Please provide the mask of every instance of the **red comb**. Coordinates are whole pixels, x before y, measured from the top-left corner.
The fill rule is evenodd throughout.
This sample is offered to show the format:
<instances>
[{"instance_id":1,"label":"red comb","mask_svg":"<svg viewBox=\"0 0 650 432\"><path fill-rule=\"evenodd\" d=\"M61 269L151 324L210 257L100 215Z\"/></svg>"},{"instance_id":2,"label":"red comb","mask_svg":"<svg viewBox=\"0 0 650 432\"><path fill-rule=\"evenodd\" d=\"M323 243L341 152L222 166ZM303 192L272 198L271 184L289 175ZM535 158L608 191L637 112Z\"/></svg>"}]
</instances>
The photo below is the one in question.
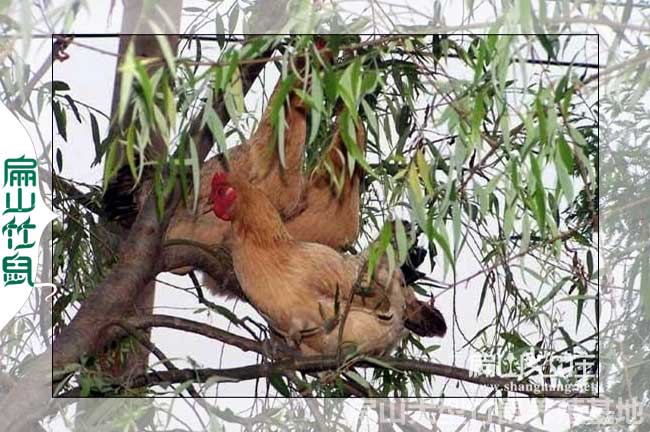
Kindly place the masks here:
<instances>
[{"instance_id":1,"label":"red comb","mask_svg":"<svg viewBox=\"0 0 650 432\"><path fill-rule=\"evenodd\" d=\"M315 40L315 44L318 50L322 49L326 47L327 43L325 39L321 37L317 37Z\"/></svg>"},{"instance_id":2,"label":"red comb","mask_svg":"<svg viewBox=\"0 0 650 432\"><path fill-rule=\"evenodd\" d=\"M228 173L222 172L217 172L213 177L212 182L212 186L214 187L218 185L227 183L228 181Z\"/></svg>"}]
</instances>

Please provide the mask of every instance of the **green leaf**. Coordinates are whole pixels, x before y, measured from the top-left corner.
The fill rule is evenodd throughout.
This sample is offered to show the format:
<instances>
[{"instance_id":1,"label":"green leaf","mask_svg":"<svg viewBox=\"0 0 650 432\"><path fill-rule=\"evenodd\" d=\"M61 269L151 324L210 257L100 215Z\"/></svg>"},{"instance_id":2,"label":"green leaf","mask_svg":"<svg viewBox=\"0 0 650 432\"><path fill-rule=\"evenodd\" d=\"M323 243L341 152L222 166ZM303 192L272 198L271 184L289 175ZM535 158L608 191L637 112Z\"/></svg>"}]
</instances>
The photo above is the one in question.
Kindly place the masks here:
<instances>
[{"instance_id":1,"label":"green leaf","mask_svg":"<svg viewBox=\"0 0 650 432\"><path fill-rule=\"evenodd\" d=\"M521 249L520 247L521 253L527 253L529 248L531 233L530 223L528 214L524 213L523 217L522 226L522 232Z\"/></svg>"},{"instance_id":2,"label":"green leaf","mask_svg":"<svg viewBox=\"0 0 650 432\"><path fill-rule=\"evenodd\" d=\"M167 115L168 123L170 127L174 127L176 123L177 107L176 103L176 99L171 88L171 87L167 81L163 81L163 91L164 103L165 111Z\"/></svg>"},{"instance_id":3,"label":"green leaf","mask_svg":"<svg viewBox=\"0 0 650 432\"><path fill-rule=\"evenodd\" d=\"M642 257L641 268L640 286L641 302L643 310L644 315L646 319L650 319L650 256L646 255Z\"/></svg>"},{"instance_id":4,"label":"green leaf","mask_svg":"<svg viewBox=\"0 0 650 432\"><path fill-rule=\"evenodd\" d=\"M361 63L359 58L357 58L345 69L337 85L338 92L347 108L349 112L353 113L353 115L356 115L357 109L357 104L361 91L360 84L360 79Z\"/></svg>"},{"instance_id":5,"label":"green leaf","mask_svg":"<svg viewBox=\"0 0 650 432\"><path fill-rule=\"evenodd\" d=\"M487 290L490 285L491 277L492 277L490 272L485 278L482 289L480 297L479 304L477 312L477 318L478 318L480 314L483 307L485 298L486 298Z\"/></svg>"},{"instance_id":6,"label":"green leaf","mask_svg":"<svg viewBox=\"0 0 650 432\"><path fill-rule=\"evenodd\" d=\"M574 296L568 296L560 300L562 301L569 300L577 300L577 304L576 331L578 331L581 320L583 314L584 304L585 300L595 298L592 296L587 296L587 288L583 281L579 279L575 282L577 286L578 290L578 295Z\"/></svg>"},{"instance_id":7,"label":"green leaf","mask_svg":"<svg viewBox=\"0 0 650 432\"><path fill-rule=\"evenodd\" d=\"M379 127L377 117L375 112L365 100L366 99L362 99L361 104L369 127L371 131L375 136L379 136Z\"/></svg>"},{"instance_id":8,"label":"green leaf","mask_svg":"<svg viewBox=\"0 0 650 432\"><path fill-rule=\"evenodd\" d=\"M222 66L216 66L212 69L213 73L213 92L218 92L224 90L225 80L225 76L226 68Z\"/></svg>"},{"instance_id":9,"label":"green leaf","mask_svg":"<svg viewBox=\"0 0 650 432\"><path fill-rule=\"evenodd\" d=\"M70 90L70 89L69 85L65 82L56 80L50 83L52 91L53 92L62 91L66 91Z\"/></svg>"},{"instance_id":10,"label":"green leaf","mask_svg":"<svg viewBox=\"0 0 650 432\"><path fill-rule=\"evenodd\" d=\"M355 120L349 111L345 110L339 116L341 138L346 146L348 154L352 156L351 163L359 163L369 175L377 179L379 178L371 166L367 162L364 155L356 142L357 133L356 132ZM353 164L350 168L354 168Z\"/></svg>"},{"instance_id":11,"label":"green leaf","mask_svg":"<svg viewBox=\"0 0 650 432\"><path fill-rule=\"evenodd\" d=\"M244 112L245 109L244 96L242 84L242 79L240 73L240 69L236 68L233 73L227 91L232 97L234 101L235 108L237 109L237 114Z\"/></svg>"},{"instance_id":12,"label":"green leaf","mask_svg":"<svg viewBox=\"0 0 650 432\"><path fill-rule=\"evenodd\" d=\"M179 385L174 388L174 394L178 396L182 394L184 391L191 387L194 383L192 380L188 380L179 384Z\"/></svg>"},{"instance_id":13,"label":"green leaf","mask_svg":"<svg viewBox=\"0 0 650 432\"><path fill-rule=\"evenodd\" d=\"M568 275L560 280L542 300L540 300L536 307L541 310L544 305L553 300L560 291L565 284L571 280L571 279Z\"/></svg>"},{"instance_id":14,"label":"green leaf","mask_svg":"<svg viewBox=\"0 0 650 432\"><path fill-rule=\"evenodd\" d=\"M126 143L126 156L129 167L132 175L135 179L137 176L137 169L135 159L135 127L132 123L127 130Z\"/></svg>"},{"instance_id":15,"label":"green leaf","mask_svg":"<svg viewBox=\"0 0 650 432\"><path fill-rule=\"evenodd\" d=\"M516 349L520 349L527 348L531 345L524 340L518 332L513 331L511 332L502 332L501 337L507 342L512 345Z\"/></svg>"},{"instance_id":16,"label":"green leaf","mask_svg":"<svg viewBox=\"0 0 650 432\"><path fill-rule=\"evenodd\" d=\"M430 232L430 238L434 239L443 250L444 254L448 261L448 263L454 263L454 257L451 250L449 243L447 239L443 233L437 231L435 227L432 226Z\"/></svg>"},{"instance_id":17,"label":"green leaf","mask_svg":"<svg viewBox=\"0 0 650 432\"><path fill-rule=\"evenodd\" d=\"M129 101L130 93L131 93L135 70L136 70L135 63L134 49L133 42L130 42L124 56L124 60L119 69L121 73L120 86L120 96L118 108L118 122L122 123Z\"/></svg>"},{"instance_id":18,"label":"green leaf","mask_svg":"<svg viewBox=\"0 0 650 432\"><path fill-rule=\"evenodd\" d=\"M66 99L75 116L75 117L79 123L83 123L77 106L72 97L68 95L67 95L62 96Z\"/></svg>"},{"instance_id":19,"label":"green leaf","mask_svg":"<svg viewBox=\"0 0 650 432\"><path fill-rule=\"evenodd\" d=\"M341 74L336 71L332 69L325 69L323 79L323 84L324 92L326 99L332 101L336 100L338 93L338 85Z\"/></svg>"},{"instance_id":20,"label":"green leaf","mask_svg":"<svg viewBox=\"0 0 650 432\"><path fill-rule=\"evenodd\" d=\"M270 120L276 134L278 149L278 153L282 167L286 167L285 150L285 135L286 121L284 103L291 90L296 79L295 75L290 75L285 79L283 80L279 88L270 103Z\"/></svg>"},{"instance_id":21,"label":"green leaf","mask_svg":"<svg viewBox=\"0 0 650 432\"><path fill-rule=\"evenodd\" d=\"M159 44L164 58L172 78L172 79L176 79L176 72L175 57L173 53L172 49L166 36L162 35L160 31L156 31L156 38ZM154 23L150 23L152 24L155 30L157 27Z\"/></svg>"},{"instance_id":22,"label":"green leaf","mask_svg":"<svg viewBox=\"0 0 650 432\"><path fill-rule=\"evenodd\" d=\"M289 398L291 397L291 393L288 387L283 378L281 374L274 373L269 376L269 383L283 396Z\"/></svg>"},{"instance_id":23,"label":"green leaf","mask_svg":"<svg viewBox=\"0 0 650 432\"><path fill-rule=\"evenodd\" d=\"M505 238L509 238L513 228L514 224L514 211L513 206L506 202L506 206L504 209L504 211L503 234Z\"/></svg>"},{"instance_id":24,"label":"green leaf","mask_svg":"<svg viewBox=\"0 0 650 432\"><path fill-rule=\"evenodd\" d=\"M587 262L587 266L588 278L592 277L594 273L594 264L593 255L591 250L588 250L586 256Z\"/></svg>"},{"instance_id":25,"label":"green leaf","mask_svg":"<svg viewBox=\"0 0 650 432\"><path fill-rule=\"evenodd\" d=\"M320 77L320 73L318 70L314 69L311 76L312 80L311 85L311 95L313 106L311 111L310 134L308 141L308 145L312 144L317 136L319 130L321 119L321 113L324 102L324 97Z\"/></svg>"},{"instance_id":26,"label":"green leaf","mask_svg":"<svg viewBox=\"0 0 650 432\"><path fill-rule=\"evenodd\" d=\"M372 388L366 379L364 378L356 372L350 370L345 372L345 376L349 378L367 390L371 390Z\"/></svg>"},{"instance_id":27,"label":"green leaf","mask_svg":"<svg viewBox=\"0 0 650 432\"><path fill-rule=\"evenodd\" d=\"M147 117L150 121L154 121L154 103L153 88L151 80L147 71L142 62L138 61L135 64L136 76L142 90L144 98L145 106Z\"/></svg>"},{"instance_id":28,"label":"green leaf","mask_svg":"<svg viewBox=\"0 0 650 432\"><path fill-rule=\"evenodd\" d=\"M586 141L584 137L581 132L577 129L570 125L567 125L569 132L570 135L574 140L580 147L585 148L588 146Z\"/></svg>"},{"instance_id":29,"label":"green leaf","mask_svg":"<svg viewBox=\"0 0 650 432\"><path fill-rule=\"evenodd\" d=\"M544 186L542 180L541 170L538 159L531 153L530 155L531 169L535 182L535 188L533 196L535 203L536 220L541 231L544 231L546 226L546 200Z\"/></svg>"},{"instance_id":30,"label":"green leaf","mask_svg":"<svg viewBox=\"0 0 650 432\"><path fill-rule=\"evenodd\" d=\"M65 112L62 108L58 101L53 101L52 105L53 107L57 129L60 136L67 142L66 121L66 116Z\"/></svg>"},{"instance_id":31,"label":"green leaf","mask_svg":"<svg viewBox=\"0 0 650 432\"><path fill-rule=\"evenodd\" d=\"M573 153L569 145L563 137L558 138L558 144L557 149L562 161L569 173L572 173L574 169L574 160Z\"/></svg>"},{"instance_id":32,"label":"green leaf","mask_svg":"<svg viewBox=\"0 0 650 432\"><path fill-rule=\"evenodd\" d=\"M561 161L561 157L558 155L555 160L556 171L558 176L558 180L560 184L563 193L569 203L573 201L574 195L574 191L573 182L566 168L565 164Z\"/></svg>"},{"instance_id":33,"label":"green leaf","mask_svg":"<svg viewBox=\"0 0 650 432\"><path fill-rule=\"evenodd\" d=\"M417 166L420 176L424 183L428 195L434 193L434 187L431 180L431 166L427 162L425 158L424 149L421 150L417 151L416 156L416 162Z\"/></svg>"},{"instance_id":34,"label":"green leaf","mask_svg":"<svg viewBox=\"0 0 650 432\"><path fill-rule=\"evenodd\" d=\"M56 160L59 173L62 171L63 162L63 158L62 153L60 148L57 148L56 153Z\"/></svg>"},{"instance_id":35,"label":"green leaf","mask_svg":"<svg viewBox=\"0 0 650 432\"><path fill-rule=\"evenodd\" d=\"M105 192L110 181L113 177L121 165L123 157L121 152L119 151L117 143L115 141L108 143L108 152L104 166L103 187Z\"/></svg>"},{"instance_id":36,"label":"green leaf","mask_svg":"<svg viewBox=\"0 0 650 432\"><path fill-rule=\"evenodd\" d=\"M99 126L97 120L94 114L90 113L92 137L95 149L96 157L98 156L100 152L100 148L101 144Z\"/></svg>"},{"instance_id":37,"label":"green leaf","mask_svg":"<svg viewBox=\"0 0 650 432\"><path fill-rule=\"evenodd\" d=\"M395 219L395 235L398 247L398 256L400 262L405 262L408 256L408 241L403 223L400 219Z\"/></svg>"},{"instance_id":38,"label":"green leaf","mask_svg":"<svg viewBox=\"0 0 650 432\"><path fill-rule=\"evenodd\" d=\"M200 170L198 153L196 147L196 145L191 136L189 139L190 143L190 163L192 171L193 191L193 197L192 212L195 213L198 206L198 200L200 193Z\"/></svg>"},{"instance_id":39,"label":"green leaf","mask_svg":"<svg viewBox=\"0 0 650 432\"><path fill-rule=\"evenodd\" d=\"M569 73L567 73L560 79L555 88L554 92L555 96L554 101L555 103L559 103L563 98L564 97L567 90L567 86L569 78Z\"/></svg>"},{"instance_id":40,"label":"green leaf","mask_svg":"<svg viewBox=\"0 0 650 432\"><path fill-rule=\"evenodd\" d=\"M237 317L237 315L227 308L219 305L213 305L210 310L213 310L227 319L234 324L239 326L241 324L241 320Z\"/></svg>"},{"instance_id":41,"label":"green leaf","mask_svg":"<svg viewBox=\"0 0 650 432\"><path fill-rule=\"evenodd\" d=\"M427 227L428 225L426 213L424 206L424 199L420 185L419 178L415 165L411 164L408 173L408 183L409 201L411 205L411 210L419 226L426 232L428 231Z\"/></svg>"},{"instance_id":42,"label":"green leaf","mask_svg":"<svg viewBox=\"0 0 650 432\"><path fill-rule=\"evenodd\" d=\"M283 104L279 109L278 115L281 120L276 124L276 128L278 148L278 152L280 163L283 168L286 168L285 142L285 136L286 122L284 121L285 117L285 109Z\"/></svg>"},{"instance_id":43,"label":"green leaf","mask_svg":"<svg viewBox=\"0 0 650 432\"><path fill-rule=\"evenodd\" d=\"M155 124L160 136L166 144L169 144L170 125L167 124L167 119L160 108L156 105L153 105L153 109Z\"/></svg>"},{"instance_id":44,"label":"green leaf","mask_svg":"<svg viewBox=\"0 0 650 432\"><path fill-rule=\"evenodd\" d=\"M392 236L392 224L386 223L382 228L380 232L378 240L372 244L369 251L368 258L368 276L372 277L373 274L380 257L382 256L387 249L390 243Z\"/></svg>"},{"instance_id":45,"label":"green leaf","mask_svg":"<svg viewBox=\"0 0 650 432\"><path fill-rule=\"evenodd\" d=\"M548 57L551 59L555 59L556 57L554 40L552 38L556 37L543 34L537 34L536 36L540 42L547 53Z\"/></svg>"},{"instance_id":46,"label":"green leaf","mask_svg":"<svg viewBox=\"0 0 650 432\"><path fill-rule=\"evenodd\" d=\"M221 152L226 152L226 139L224 131L223 124L220 118L212 108L210 104L206 104L202 124L207 125L212 135L214 141Z\"/></svg>"}]
</instances>

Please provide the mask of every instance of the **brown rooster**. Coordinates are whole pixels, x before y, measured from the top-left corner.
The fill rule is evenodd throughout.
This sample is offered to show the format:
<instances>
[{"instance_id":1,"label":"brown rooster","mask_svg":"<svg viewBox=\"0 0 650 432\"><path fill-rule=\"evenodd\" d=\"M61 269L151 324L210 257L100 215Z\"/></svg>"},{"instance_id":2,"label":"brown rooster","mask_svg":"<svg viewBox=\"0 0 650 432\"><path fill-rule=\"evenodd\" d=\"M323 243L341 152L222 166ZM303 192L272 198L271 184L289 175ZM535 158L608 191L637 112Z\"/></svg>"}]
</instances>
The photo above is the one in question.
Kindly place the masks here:
<instances>
[{"instance_id":1,"label":"brown rooster","mask_svg":"<svg viewBox=\"0 0 650 432\"><path fill-rule=\"evenodd\" d=\"M249 180L261 188L269 197L274 205L283 214L290 215L295 211L301 197L303 186L302 170L306 132L306 109L300 97L292 92L289 97L289 102L285 104L285 120L286 124L285 145L285 166L282 165L277 154L277 146L272 145L276 135L271 122L271 109L274 99L278 97L280 82L272 94L271 100L255 132L247 142L228 150L226 158L230 170L249 174ZM230 224L222 222L215 223L214 218L206 214L210 211L209 195L211 178L215 173L227 171L222 157L215 157L208 160L201 169L198 208L195 214L183 208L179 208L172 218L167 233L167 239L181 239L200 242L213 247L226 243ZM188 269L180 269L179 273L184 273Z\"/></svg>"},{"instance_id":2,"label":"brown rooster","mask_svg":"<svg viewBox=\"0 0 650 432\"><path fill-rule=\"evenodd\" d=\"M429 336L443 336L447 328L439 312L430 304L418 301L410 288L406 286L399 270L389 274L387 265L380 265L368 287L364 287L357 283L366 261L364 255L344 255L325 245L297 240L291 236L274 206L262 191L235 173L218 173L213 178L211 195L214 215L225 221L230 221L233 234L231 249L235 272L242 289L249 301L267 320L273 329L291 345L305 354L334 354L342 347L353 346L358 352L380 354L390 351L406 333L405 328L414 328ZM343 329L338 331L342 321Z\"/></svg>"},{"instance_id":3,"label":"brown rooster","mask_svg":"<svg viewBox=\"0 0 650 432\"><path fill-rule=\"evenodd\" d=\"M295 239L325 244L338 250L348 247L356 240L359 230L359 187L363 170L358 166L350 176L347 172L347 150L342 140L337 122L325 163L330 163L331 174L321 165L306 179L297 179L295 171L289 171L291 175L287 180L293 179L296 185L305 185L298 203L282 202L280 196L293 197L295 193L295 185L284 193L278 182L261 182L254 176L250 176L262 189L287 222L287 230ZM177 212L178 219L172 219L167 239L180 239L199 242L211 247L226 246L230 230L228 222L216 221L208 213L211 205L210 192L210 181L214 174L225 171L219 158L211 158L202 168L199 201L199 211L197 215L190 215L185 211ZM265 145L263 139L271 139L270 123L267 117L248 144L231 149L230 166L233 172L251 172L253 165L250 161ZM291 163L301 166L304 149L304 121L300 121L298 108L291 105L290 112L295 112L295 117L287 117L287 124L297 126L287 144L287 167ZM218 280L204 277L204 284L212 294L226 297L241 296L241 291L237 285L234 271L226 270ZM365 148L365 130L360 122L357 127L356 143L362 152ZM338 192L331 178L332 174L343 180ZM185 274L192 269L187 267L173 270L179 274ZM295 96L289 101L293 104L301 103Z\"/></svg>"}]
</instances>

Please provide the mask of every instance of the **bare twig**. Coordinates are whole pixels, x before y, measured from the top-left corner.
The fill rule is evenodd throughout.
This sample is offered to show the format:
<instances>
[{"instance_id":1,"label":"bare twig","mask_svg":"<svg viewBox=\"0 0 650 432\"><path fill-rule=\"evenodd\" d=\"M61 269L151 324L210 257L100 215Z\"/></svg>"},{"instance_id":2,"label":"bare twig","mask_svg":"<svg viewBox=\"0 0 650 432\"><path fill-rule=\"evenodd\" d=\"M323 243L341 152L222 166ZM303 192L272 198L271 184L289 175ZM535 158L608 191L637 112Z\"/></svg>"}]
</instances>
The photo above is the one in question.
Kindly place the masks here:
<instances>
[{"instance_id":1,"label":"bare twig","mask_svg":"<svg viewBox=\"0 0 650 432\"><path fill-rule=\"evenodd\" d=\"M137 329L143 329L155 327L161 327L175 329L193 333L217 340L223 343L234 346L246 352L250 351L265 355L268 350L265 350L266 343L261 343L257 341L233 334L203 323L193 321L182 318L164 315L151 315L149 316L138 316L117 322L121 326L125 325Z\"/></svg>"}]
</instances>

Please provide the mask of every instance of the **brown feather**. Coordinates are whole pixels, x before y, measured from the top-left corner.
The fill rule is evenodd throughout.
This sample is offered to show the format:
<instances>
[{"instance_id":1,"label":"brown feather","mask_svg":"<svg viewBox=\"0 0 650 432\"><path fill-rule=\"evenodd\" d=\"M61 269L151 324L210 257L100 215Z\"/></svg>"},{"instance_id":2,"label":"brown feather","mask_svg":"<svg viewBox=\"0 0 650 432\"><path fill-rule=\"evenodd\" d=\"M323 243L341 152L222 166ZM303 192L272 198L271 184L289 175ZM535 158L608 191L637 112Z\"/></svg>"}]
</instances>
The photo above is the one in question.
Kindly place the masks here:
<instances>
[{"instance_id":1,"label":"brown feather","mask_svg":"<svg viewBox=\"0 0 650 432\"><path fill-rule=\"evenodd\" d=\"M338 122L326 161L331 166L333 175L344 179L340 194L337 190L329 172L322 165L317 167L310 177L304 195L303 202L304 210L286 221L287 229L296 239L324 244L336 249L343 249L352 245L358 236L359 230L360 193L359 188L361 180L362 172L358 164L351 177L347 171L347 162L348 154L340 134ZM356 142L360 149L364 152L366 136L363 126L360 122L357 128Z\"/></svg>"}]
</instances>

